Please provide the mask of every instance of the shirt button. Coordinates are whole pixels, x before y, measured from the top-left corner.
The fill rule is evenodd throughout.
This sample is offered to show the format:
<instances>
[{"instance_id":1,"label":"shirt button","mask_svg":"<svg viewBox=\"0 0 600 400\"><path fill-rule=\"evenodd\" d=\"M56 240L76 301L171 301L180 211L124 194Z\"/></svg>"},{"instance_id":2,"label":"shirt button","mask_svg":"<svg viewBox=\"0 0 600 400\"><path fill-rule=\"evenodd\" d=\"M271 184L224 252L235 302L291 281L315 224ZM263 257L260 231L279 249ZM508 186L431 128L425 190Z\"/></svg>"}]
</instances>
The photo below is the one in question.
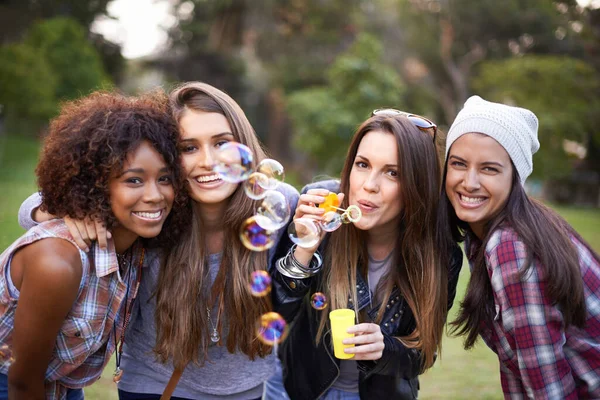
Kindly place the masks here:
<instances>
[{"instance_id":1,"label":"shirt button","mask_svg":"<svg viewBox=\"0 0 600 400\"><path fill-rule=\"evenodd\" d=\"M81 335L81 334L79 331L75 333L75 337L80 337Z\"/></svg>"},{"instance_id":2,"label":"shirt button","mask_svg":"<svg viewBox=\"0 0 600 400\"><path fill-rule=\"evenodd\" d=\"M358 290L360 291L357 293L362 294L365 292L363 290Z\"/></svg>"},{"instance_id":3,"label":"shirt button","mask_svg":"<svg viewBox=\"0 0 600 400\"><path fill-rule=\"evenodd\" d=\"M295 281L291 281L289 284L289 286L291 289L295 289L297 286Z\"/></svg>"},{"instance_id":4,"label":"shirt button","mask_svg":"<svg viewBox=\"0 0 600 400\"><path fill-rule=\"evenodd\" d=\"M396 319L399 315L397 312L395 315Z\"/></svg>"},{"instance_id":5,"label":"shirt button","mask_svg":"<svg viewBox=\"0 0 600 400\"><path fill-rule=\"evenodd\" d=\"M390 325L387 323L385 323L384 326L387 327Z\"/></svg>"}]
</instances>

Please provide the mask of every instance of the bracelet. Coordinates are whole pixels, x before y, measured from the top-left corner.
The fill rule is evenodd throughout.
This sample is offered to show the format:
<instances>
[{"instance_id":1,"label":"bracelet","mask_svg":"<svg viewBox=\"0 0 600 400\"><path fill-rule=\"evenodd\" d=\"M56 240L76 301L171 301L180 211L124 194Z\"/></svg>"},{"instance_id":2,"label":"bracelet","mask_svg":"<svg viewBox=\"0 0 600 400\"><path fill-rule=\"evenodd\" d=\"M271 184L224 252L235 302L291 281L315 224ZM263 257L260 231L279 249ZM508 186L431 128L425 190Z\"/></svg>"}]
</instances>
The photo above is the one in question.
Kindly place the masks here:
<instances>
[{"instance_id":1,"label":"bracelet","mask_svg":"<svg viewBox=\"0 0 600 400\"><path fill-rule=\"evenodd\" d=\"M316 251L311 259L309 266L305 266L294 257L294 252L297 246L293 245L286 255L286 256L280 259L276 263L276 269L283 275L291 278L302 279L316 275L322 268L323 264L321 255Z\"/></svg>"}]
</instances>

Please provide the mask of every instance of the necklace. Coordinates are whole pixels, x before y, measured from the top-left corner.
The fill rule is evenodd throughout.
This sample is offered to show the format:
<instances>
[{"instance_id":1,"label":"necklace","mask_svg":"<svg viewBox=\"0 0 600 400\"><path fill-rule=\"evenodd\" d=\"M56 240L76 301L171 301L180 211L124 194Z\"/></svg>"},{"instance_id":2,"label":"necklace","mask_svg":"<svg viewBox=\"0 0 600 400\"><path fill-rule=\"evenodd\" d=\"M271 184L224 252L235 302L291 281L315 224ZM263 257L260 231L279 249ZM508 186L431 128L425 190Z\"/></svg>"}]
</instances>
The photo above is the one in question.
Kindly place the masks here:
<instances>
[{"instance_id":1,"label":"necklace","mask_svg":"<svg viewBox=\"0 0 600 400\"><path fill-rule=\"evenodd\" d=\"M218 331L218 328L221 310L221 299L219 299L219 303L217 317L216 322L214 325L211 318L211 311L209 307L208 306L206 307L208 320L211 326L212 330L211 335L210 333L210 338L213 343L216 343L220 341L220 335Z\"/></svg>"},{"instance_id":2,"label":"necklace","mask_svg":"<svg viewBox=\"0 0 600 400\"><path fill-rule=\"evenodd\" d=\"M124 371L120 368L121 358L123 350L123 345L125 341L125 335L130 319L134 301L141 281L143 264L145 255L145 248L142 247L139 261L137 266L137 270L134 295L128 308L128 302L129 292L131 287L130 283L131 268L128 268L126 275L127 288L124 300L125 316L124 316L120 338L116 345L117 349L115 356L116 365L114 374L113 375L113 382L118 383L121 379L123 372ZM121 268L124 266L120 264L123 259L125 264L130 267L132 266L133 252L130 247L129 251L129 259L124 259L125 255L119 256L117 253L117 259ZM113 326L113 331L116 341L116 320Z\"/></svg>"}]
</instances>

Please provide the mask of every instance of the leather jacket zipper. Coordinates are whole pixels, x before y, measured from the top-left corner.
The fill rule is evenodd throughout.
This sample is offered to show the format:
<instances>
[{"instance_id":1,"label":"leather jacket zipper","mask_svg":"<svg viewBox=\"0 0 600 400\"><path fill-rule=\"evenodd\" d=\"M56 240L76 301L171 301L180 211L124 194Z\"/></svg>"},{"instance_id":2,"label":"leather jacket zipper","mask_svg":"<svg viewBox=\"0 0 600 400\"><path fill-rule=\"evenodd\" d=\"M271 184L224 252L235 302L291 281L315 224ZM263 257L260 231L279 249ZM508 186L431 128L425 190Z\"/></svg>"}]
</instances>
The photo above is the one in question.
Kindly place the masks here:
<instances>
[{"instance_id":1,"label":"leather jacket zipper","mask_svg":"<svg viewBox=\"0 0 600 400\"><path fill-rule=\"evenodd\" d=\"M340 370L335 361L335 360L331 354L329 349L329 345L324 342L325 343L323 343L328 355L333 363L337 370L337 373L335 378L317 397L317 399L321 398L321 396L329 390L335 382L339 376L340 374ZM322 340L326 340L325 339L326 336L331 335L331 330L328 330L324 335Z\"/></svg>"}]
</instances>

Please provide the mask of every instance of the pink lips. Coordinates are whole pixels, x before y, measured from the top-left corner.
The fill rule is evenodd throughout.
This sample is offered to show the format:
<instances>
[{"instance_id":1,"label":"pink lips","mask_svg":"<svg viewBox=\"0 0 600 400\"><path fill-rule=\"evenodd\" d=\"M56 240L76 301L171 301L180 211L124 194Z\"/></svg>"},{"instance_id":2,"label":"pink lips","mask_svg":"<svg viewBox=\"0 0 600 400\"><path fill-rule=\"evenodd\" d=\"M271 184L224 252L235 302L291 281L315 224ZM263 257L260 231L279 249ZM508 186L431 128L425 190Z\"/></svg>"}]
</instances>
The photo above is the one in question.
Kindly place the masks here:
<instances>
[{"instance_id":1,"label":"pink lips","mask_svg":"<svg viewBox=\"0 0 600 400\"><path fill-rule=\"evenodd\" d=\"M358 201L357 201L359 208L364 212L371 212L377 209L379 207L373 203L372 203L368 201L360 200Z\"/></svg>"}]
</instances>

